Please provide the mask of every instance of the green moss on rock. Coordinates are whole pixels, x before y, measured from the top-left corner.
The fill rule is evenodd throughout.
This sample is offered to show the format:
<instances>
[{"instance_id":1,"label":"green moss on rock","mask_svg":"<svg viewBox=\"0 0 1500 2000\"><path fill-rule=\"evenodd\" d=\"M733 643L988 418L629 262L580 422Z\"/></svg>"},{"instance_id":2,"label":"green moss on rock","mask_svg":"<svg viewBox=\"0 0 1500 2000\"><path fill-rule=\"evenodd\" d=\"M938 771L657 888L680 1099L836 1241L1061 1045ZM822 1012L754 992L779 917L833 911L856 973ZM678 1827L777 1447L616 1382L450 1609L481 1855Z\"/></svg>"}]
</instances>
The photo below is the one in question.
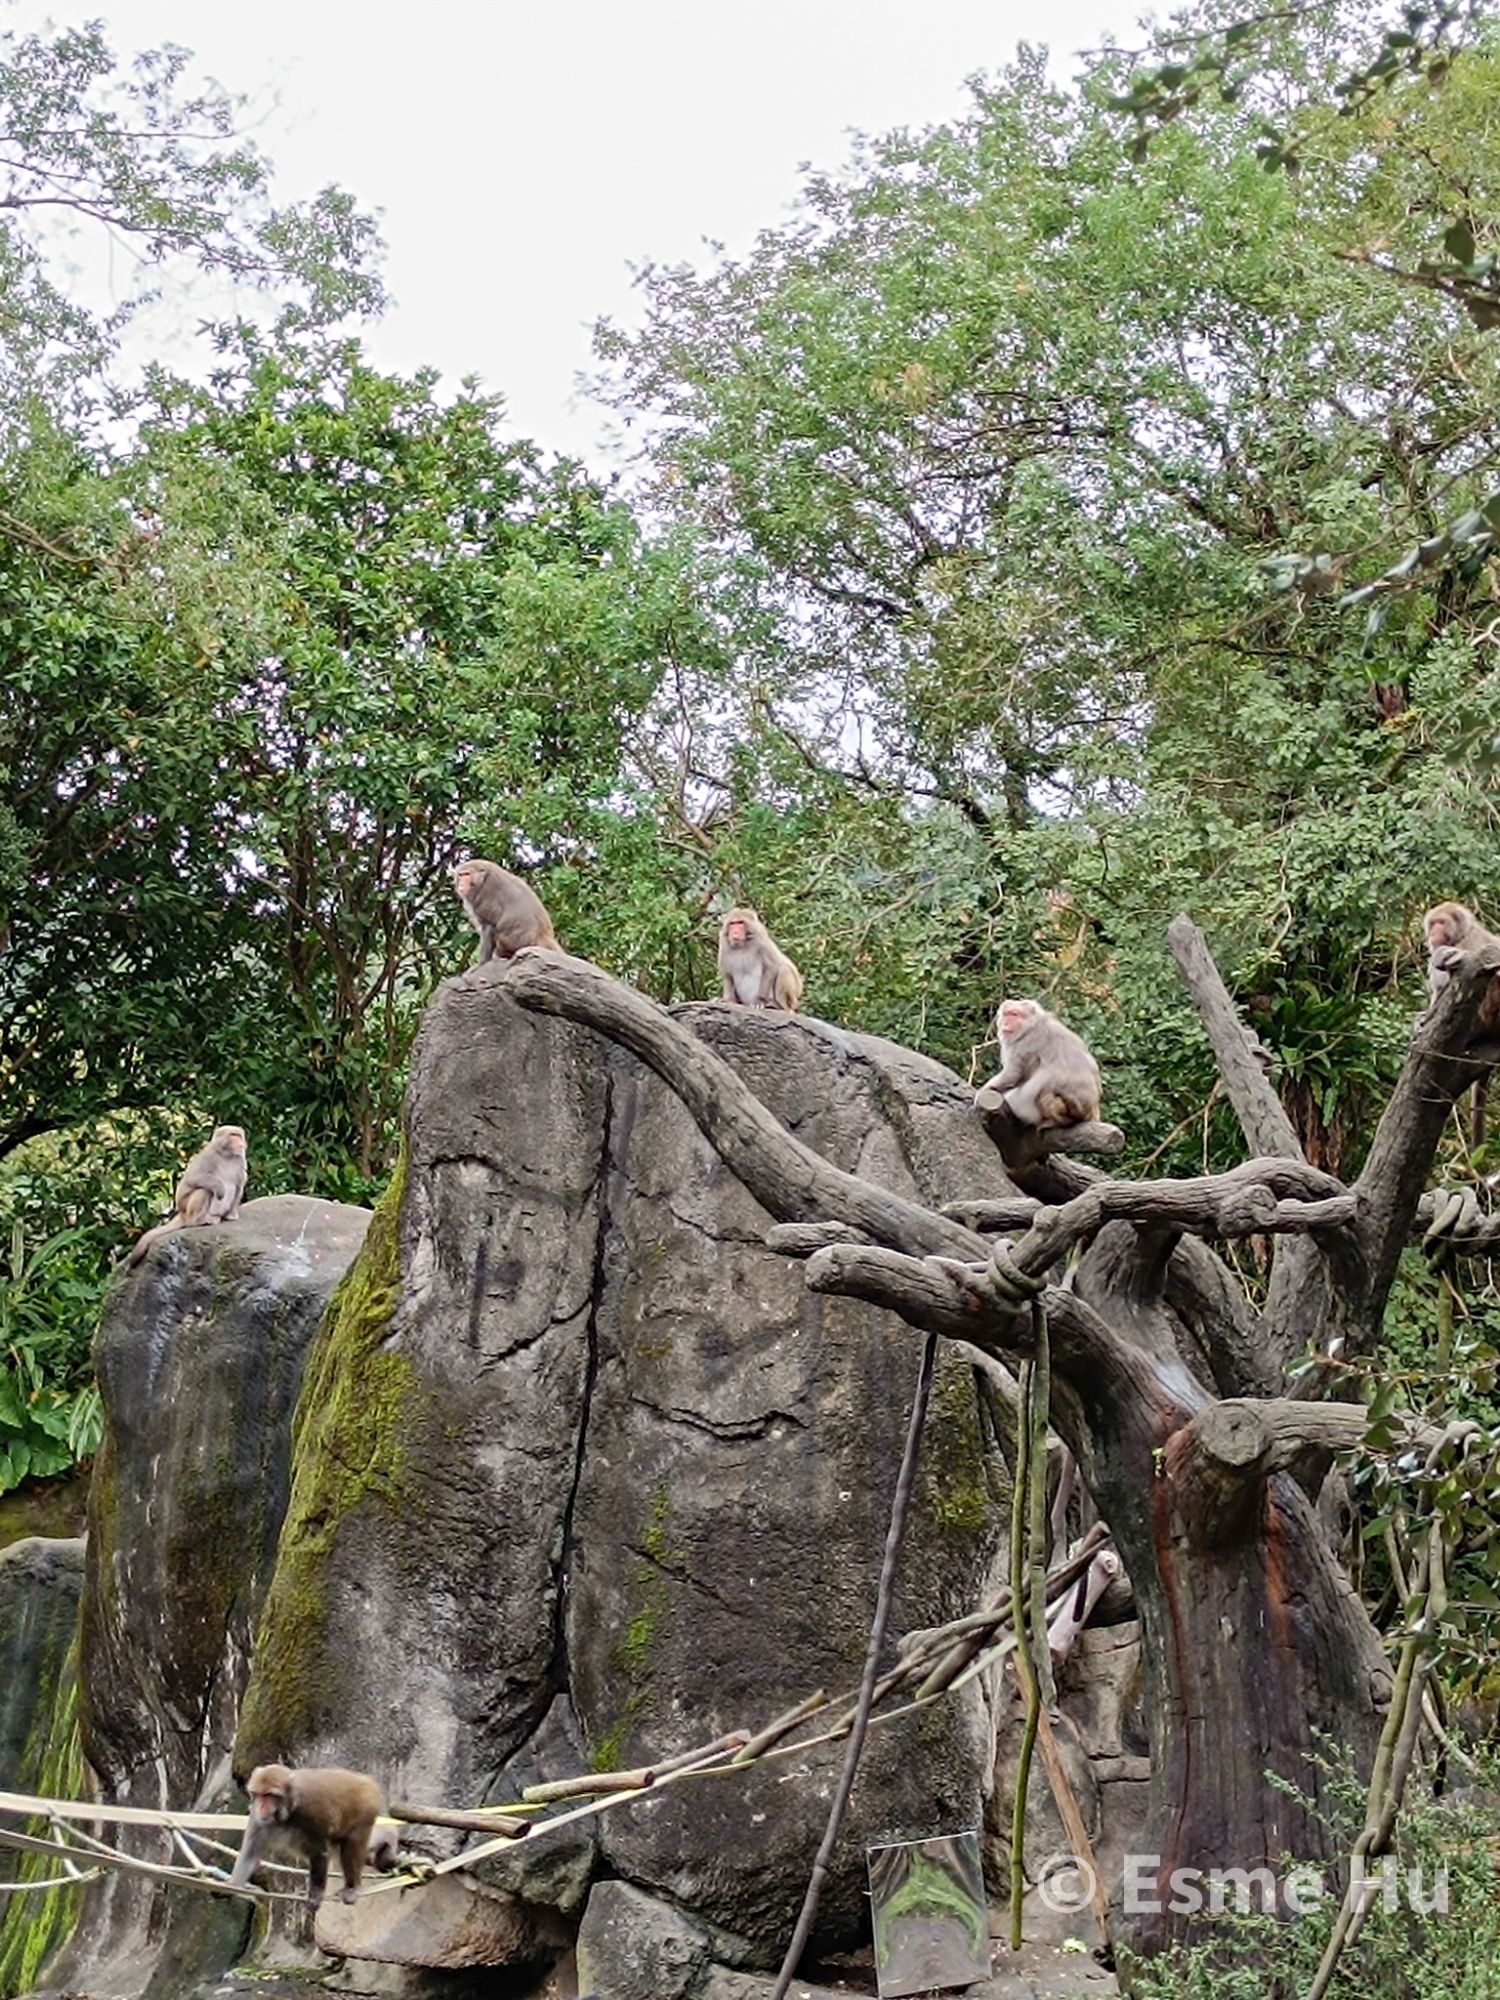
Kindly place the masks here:
<instances>
[{"instance_id":1,"label":"green moss on rock","mask_svg":"<svg viewBox=\"0 0 1500 2000\"><path fill-rule=\"evenodd\" d=\"M55 1662L50 1692L38 1702L36 1732L25 1748L19 1782L39 1796L62 1799L86 1797L84 1763L80 1742L77 1707L77 1639ZM0 1923L0 1994L26 1993L37 1987L42 1966L69 1938L78 1919L82 1900L80 1887L70 1885L9 1896ZM7 1856L6 1876L18 1884L54 1879L62 1872L60 1863L50 1855L13 1852ZM46 1822L15 1822L15 1830L46 1837Z\"/></svg>"},{"instance_id":2,"label":"green moss on rock","mask_svg":"<svg viewBox=\"0 0 1500 2000\"><path fill-rule=\"evenodd\" d=\"M923 1443L923 1495L934 1522L942 1531L967 1538L982 1532L990 1509L977 1407L969 1369L945 1356L936 1376Z\"/></svg>"},{"instance_id":3,"label":"green moss on rock","mask_svg":"<svg viewBox=\"0 0 1500 2000\"><path fill-rule=\"evenodd\" d=\"M652 1706L654 1661L670 1596L665 1570L673 1555L668 1531L669 1495L664 1484L656 1489L638 1544L641 1559L630 1574L626 1615L612 1657L624 1698L620 1714L594 1741L590 1760L593 1770L606 1771L620 1768L628 1740Z\"/></svg>"},{"instance_id":4,"label":"green moss on rock","mask_svg":"<svg viewBox=\"0 0 1500 2000\"><path fill-rule=\"evenodd\" d=\"M294 1420L292 1485L274 1574L258 1627L253 1669L241 1714L234 1761L241 1772L310 1732L339 1708L340 1690L325 1627L328 1568L341 1532L355 1510L368 1506L399 1513L420 1504L408 1475L415 1432L422 1424L420 1383L408 1357L384 1347L399 1291L398 1224L405 1177L405 1152L375 1212L361 1250L333 1294L311 1347Z\"/></svg>"}]
</instances>

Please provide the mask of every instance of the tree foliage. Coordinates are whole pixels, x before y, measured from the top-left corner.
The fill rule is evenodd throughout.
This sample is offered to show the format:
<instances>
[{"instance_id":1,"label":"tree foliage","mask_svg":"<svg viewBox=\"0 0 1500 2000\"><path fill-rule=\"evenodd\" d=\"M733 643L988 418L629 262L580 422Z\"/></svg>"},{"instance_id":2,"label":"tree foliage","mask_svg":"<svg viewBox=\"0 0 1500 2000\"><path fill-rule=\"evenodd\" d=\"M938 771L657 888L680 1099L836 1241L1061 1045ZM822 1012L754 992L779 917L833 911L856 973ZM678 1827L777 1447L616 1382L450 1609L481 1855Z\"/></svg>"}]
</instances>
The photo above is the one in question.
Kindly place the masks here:
<instances>
[{"instance_id":1,"label":"tree foliage","mask_svg":"<svg viewBox=\"0 0 1500 2000\"><path fill-rule=\"evenodd\" d=\"M235 129L242 103L215 88L195 89L188 76L189 51L170 46L143 51L122 62L98 21L26 34L0 32L0 367L0 397L15 410L95 387L122 325L147 295L152 276L197 272L277 295L278 323L285 329L321 326L378 309L384 295L373 265L380 243L373 223L341 188L329 187L307 204L277 207L270 201L271 163ZM103 232L137 265L138 281L104 322L85 308L57 273L58 252L72 234Z\"/></svg>"},{"instance_id":2,"label":"tree foliage","mask_svg":"<svg viewBox=\"0 0 1500 2000\"><path fill-rule=\"evenodd\" d=\"M505 437L499 402L470 391L442 400L433 377L381 377L348 344L280 346L251 338L204 390L159 378L136 444L120 462L81 482L104 546L85 563L15 543L14 743L4 1042L10 1145L38 1131L188 1096L206 1120L237 1115L269 1136L274 1162L317 1187L364 1186L384 1169L393 1139L404 1052L421 999L461 953L449 876L466 840L540 872L573 854L589 813L619 783L622 736L652 696L675 604L670 580L623 509L570 467L542 468L533 450Z\"/></svg>"},{"instance_id":3,"label":"tree foliage","mask_svg":"<svg viewBox=\"0 0 1500 2000\"><path fill-rule=\"evenodd\" d=\"M903 917L910 871L928 862L936 877L922 927L969 939L963 994L938 1052L962 1061L1000 978L1055 991L1102 1042L1116 1103L1154 1133L1196 1129L1210 1082L1160 956L1162 924L1176 906L1198 913L1270 1043L1312 1157L1338 1167L1355 1158L1413 1009L1411 917L1436 894L1499 898L1490 754L1500 734L1492 565L1482 507L1496 439L1496 350L1450 298L1377 277L1360 253L1442 210L1460 176L1480 194L1496 170L1496 50L1489 35L1454 62L1446 89L1383 93L1319 124L1301 175L1265 173L1257 106L1208 96L1129 163L1111 100L1136 58L1107 61L1082 92L1057 90L1032 52L977 89L969 116L948 129L863 142L846 173L809 180L800 218L716 269L649 268L642 333L599 332L606 393L642 427L658 502L713 540L737 570L727 612L751 651L719 815L732 823L775 790L790 752L876 815L906 869L860 854L858 900L871 931ZM1313 105L1348 58L1344 24L1322 12L1264 28L1282 103ZM1466 560L1421 566L1371 630L1337 608L1409 539L1446 535ZM885 1013L879 966L838 996L865 1019ZM1283 592L1270 587L1300 550L1307 566Z\"/></svg>"}]
</instances>

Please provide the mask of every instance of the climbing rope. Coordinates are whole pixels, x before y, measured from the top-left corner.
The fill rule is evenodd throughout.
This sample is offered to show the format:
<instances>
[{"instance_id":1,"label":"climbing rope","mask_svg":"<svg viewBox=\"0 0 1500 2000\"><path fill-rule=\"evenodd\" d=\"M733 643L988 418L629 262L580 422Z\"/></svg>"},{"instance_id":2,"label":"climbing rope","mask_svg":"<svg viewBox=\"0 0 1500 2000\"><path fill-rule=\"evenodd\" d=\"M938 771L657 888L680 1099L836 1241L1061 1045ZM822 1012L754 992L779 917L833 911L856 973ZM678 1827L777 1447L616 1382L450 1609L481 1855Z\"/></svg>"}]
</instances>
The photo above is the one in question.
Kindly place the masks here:
<instances>
[{"instance_id":1,"label":"climbing rope","mask_svg":"<svg viewBox=\"0 0 1500 2000\"><path fill-rule=\"evenodd\" d=\"M864 1702L865 1686L830 1695L820 1689L756 1730L734 1729L699 1747L629 1771L590 1773L527 1787L512 1803L458 1811L393 1802L387 1820L498 1829L478 1844L437 1863L420 1862L361 1885L360 1898L402 1889L435 1876L463 1872L478 1863L593 1816L646 1803L676 1785L737 1779L753 1766L790 1762L850 1737ZM300 1901L307 1871L291 1863L267 1862L269 1871L296 1880L293 1888L265 1890L229 1885L225 1859L232 1860L247 1822L245 1814L145 1808L0 1791L0 1847L54 1857L67 1872L43 1879L0 1883L0 1892L14 1894L74 1887L108 1869L249 1900ZM1008 1590L987 1607L941 1626L906 1635L894 1665L869 1690L868 1728L888 1727L947 1699L1008 1657L1015 1645ZM87 1830L89 1826L160 1829L179 1858L175 1864L132 1855ZM1048 1595L1059 1595L1091 1565L1105 1535L1099 1528L1047 1577ZM46 1836L7 1823L44 1821ZM877 1708L905 1689L912 1692L889 1707Z\"/></svg>"}]
</instances>

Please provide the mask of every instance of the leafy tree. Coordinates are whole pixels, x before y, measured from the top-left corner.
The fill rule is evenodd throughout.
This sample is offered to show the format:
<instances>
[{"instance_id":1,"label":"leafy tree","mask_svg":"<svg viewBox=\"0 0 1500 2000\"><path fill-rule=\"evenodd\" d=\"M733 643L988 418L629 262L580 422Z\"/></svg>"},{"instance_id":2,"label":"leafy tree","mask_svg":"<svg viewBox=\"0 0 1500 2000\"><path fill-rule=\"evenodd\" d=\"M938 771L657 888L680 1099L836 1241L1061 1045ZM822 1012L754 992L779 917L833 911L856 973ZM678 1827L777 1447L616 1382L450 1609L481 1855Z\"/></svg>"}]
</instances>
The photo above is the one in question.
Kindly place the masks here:
<instances>
[{"instance_id":1,"label":"leafy tree","mask_svg":"<svg viewBox=\"0 0 1500 2000\"><path fill-rule=\"evenodd\" d=\"M822 903L858 900L864 930L902 919L910 877L926 863L932 885L921 928L973 938L936 1051L963 1062L1000 976L1057 992L1102 1043L1112 1088L1151 1132L1195 1131L1212 1078L1159 950L1163 919L1184 904L1199 913L1270 1044L1310 1157L1336 1168L1356 1158L1415 1005L1409 920L1436 893L1500 899L1487 749L1500 731L1489 565L1427 573L1370 634L1333 605L1398 521L1432 533L1478 498L1496 444L1496 353L1458 304L1427 289L1396 287L1338 253L1439 202L1459 167L1481 188L1500 164L1486 117L1498 76L1492 35L1455 69L1449 89L1380 97L1381 147L1359 120L1326 120L1319 172L1266 174L1256 107L1207 99L1128 166L1103 74L1084 95L1057 90L1025 50L953 127L865 142L845 175L810 180L800 220L714 270L648 269L642 333L600 332L606 394L646 430L657 503L714 540L726 564L725 614L751 641L711 842L762 804L783 824L784 756L747 757L743 737L786 748L823 782L865 801L906 865L871 847L813 862ZM1310 97L1345 58L1341 18L1319 14L1317 33L1282 28L1277 87ZM891 996L880 958L842 993L851 1014L880 1023ZM1328 586L1276 593L1269 563L1301 548Z\"/></svg>"},{"instance_id":2,"label":"leafy tree","mask_svg":"<svg viewBox=\"0 0 1500 2000\"><path fill-rule=\"evenodd\" d=\"M443 400L430 373L406 381L373 372L350 344L287 346L248 335L205 390L160 378L137 444L89 498L118 538L107 559L80 572L41 550L21 551L53 595L33 594L43 631L19 638L15 679L23 699L14 837L29 869L11 879L7 1041L11 1140L127 1107L192 1102L207 1120L234 1115L254 1129L257 1166L330 1191L363 1189L384 1170L394 1134L406 1043L432 979L462 960L449 875L466 839L541 875L576 850L620 780L623 736L650 699L683 602L671 553L647 549L627 512L569 466L542 468L533 449L504 436L500 402L468 390ZM597 898L576 864L559 881L560 911Z\"/></svg>"},{"instance_id":3,"label":"leafy tree","mask_svg":"<svg viewBox=\"0 0 1500 2000\"><path fill-rule=\"evenodd\" d=\"M270 201L271 164L234 130L240 103L216 89L194 90L187 81L188 52L172 46L140 52L126 65L107 41L102 23L0 37L0 397L23 411L38 394L47 402L90 381L107 362L120 326L146 295L146 274L176 268L215 274L238 285L275 291L283 328L322 325L377 309L384 295L371 265L379 243L373 223L340 188L329 187L307 204L276 208ZM101 324L51 274L61 223L107 232L137 258L143 283Z\"/></svg>"},{"instance_id":4,"label":"leafy tree","mask_svg":"<svg viewBox=\"0 0 1500 2000\"><path fill-rule=\"evenodd\" d=\"M213 691L164 631L134 605L124 578L144 550L108 483L81 449L58 433L39 432L6 487L14 512L38 525L0 539L0 746L6 805L0 813L0 1153L109 1109L140 1108L162 1102L162 1081L193 1071L208 1026L225 1002L230 951L211 914L221 897L222 858L193 841L189 830L205 816L216 785Z\"/></svg>"}]
</instances>

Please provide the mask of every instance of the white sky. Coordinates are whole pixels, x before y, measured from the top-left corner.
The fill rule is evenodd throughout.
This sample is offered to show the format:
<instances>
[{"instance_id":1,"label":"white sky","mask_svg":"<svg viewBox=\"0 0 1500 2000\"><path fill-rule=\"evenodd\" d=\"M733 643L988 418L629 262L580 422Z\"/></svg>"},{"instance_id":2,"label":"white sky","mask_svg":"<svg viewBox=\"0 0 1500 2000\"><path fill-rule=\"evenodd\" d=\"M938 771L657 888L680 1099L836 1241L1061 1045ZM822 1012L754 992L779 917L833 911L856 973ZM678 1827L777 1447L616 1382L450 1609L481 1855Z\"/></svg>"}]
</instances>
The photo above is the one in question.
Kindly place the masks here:
<instances>
[{"instance_id":1,"label":"white sky","mask_svg":"<svg viewBox=\"0 0 1500 2000\"><path fill-rule=\"evenodd\" d=\"M1072 74L1074 50L1098 45L1108 30L1131 40L1136 0L1056 0L1040 13L1010 0L749 0L731 7L722 0L426 0L421 6L385 0L0 0L0 29L101 17L122 53L169 41L195 50L201 72L252 100L246 122L277 165L277 198L299 198L334 180L381 214L393 308L364 338L376 365L404 372L431 363L450 380L471 372L504 394L515 431L595 460L608 420L577 393L577 376L590 366L590 327L599 315L635 321L630 264L707 261L706 238L743 251L758 230L786 219L806 163L834 169L848 156L847 134L937 123L964 109L966 76L1003 65L1020 37L1049 43L1058 73ZM162 357L187 368L186 351Z\"/></svg>"}]
</instances>

